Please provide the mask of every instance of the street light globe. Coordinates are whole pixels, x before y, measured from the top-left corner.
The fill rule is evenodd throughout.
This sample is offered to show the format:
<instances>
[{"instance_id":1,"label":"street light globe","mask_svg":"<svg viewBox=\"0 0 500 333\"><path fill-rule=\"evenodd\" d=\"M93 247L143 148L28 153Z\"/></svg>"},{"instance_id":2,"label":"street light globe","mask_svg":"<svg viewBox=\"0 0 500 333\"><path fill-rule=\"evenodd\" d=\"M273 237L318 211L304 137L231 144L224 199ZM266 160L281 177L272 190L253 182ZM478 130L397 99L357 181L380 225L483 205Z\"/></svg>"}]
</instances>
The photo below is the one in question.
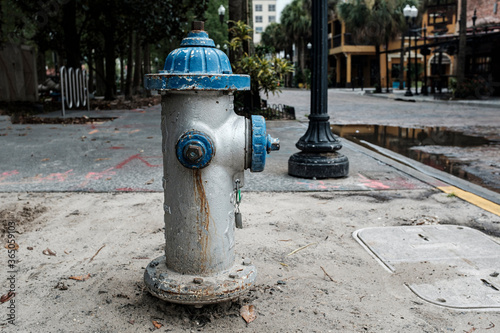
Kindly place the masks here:
<instances>
[{"instance_id":1,"label":"street light globe","mask_svg":"<svg viewBox=\"0 0 500 333\"><path fill-rule=\"evenodd\" d=\"M414 6L411 7L411 12L410 17L415 18L417 17L418 13L418 9Z\"/></svg>"},{"instance_id":2,"label":"street light globe","mask_svg":"<svg viewBox=\"0 0 500 333\"><path fill-rule=\"evenodd\" d=\"M311 50L310 49L312 48L312 44L310 43L307 44L307 49Z\"/></svg>"},{"instance_id":3,"label":"street light globe","mask_svg":"<svg viewBox=\"0 0 500 333\"><path fill-rule=\"evenodd\" d=\"M218 12L219 16L223 16L225 15L225 11L226 11L225 7L221 4L219 8L218 7Z\"/></svg>"},{"instance_id":4,"label":"street light globe","mask_svg":"<svg viewBox=\"0 0 500 333\"><path fill-rule=\"evenodd\" d=\"M411 16L411 12L412 10L410 6L411 5L406 5L406 6L403 10L404 17L409 18Z\"/></svg>"}]
</instances>

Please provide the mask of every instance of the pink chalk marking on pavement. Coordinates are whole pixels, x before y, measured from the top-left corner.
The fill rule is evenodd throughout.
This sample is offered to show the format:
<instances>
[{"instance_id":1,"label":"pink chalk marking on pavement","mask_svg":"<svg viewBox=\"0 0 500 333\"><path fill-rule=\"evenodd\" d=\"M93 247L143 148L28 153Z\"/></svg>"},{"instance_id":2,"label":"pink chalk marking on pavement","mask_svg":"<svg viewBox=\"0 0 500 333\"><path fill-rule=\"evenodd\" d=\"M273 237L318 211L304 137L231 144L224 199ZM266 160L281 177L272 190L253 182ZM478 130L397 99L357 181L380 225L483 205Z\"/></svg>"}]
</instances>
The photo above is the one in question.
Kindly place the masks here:
<instances>
[{"instance_id":1,"label":"pink chalk marking on pavement","mask_svg":"<svg viewBox=\"0 0 500 333\"><path fill-rule=\"evenodd\" d=\"M306 185L311 190L324 190L340 188L338 187L340 186L328 184L323 181L313 180L314 181L310 181L296 182L296 184L301 185Z\"/></svg>"},{"instance_id":2,"label":"pink chalk marking on pavement","mask_svg":"<svg viewBox=\"0 0 500 333\"><path fill-rule=\"evenodd\" d=\"M113 146L108 148L109 149L117 150L120 149L124 149L125 147L116 146Z\"/></svg>"},{"instance_id":3,"label":"pink chalk marking on pavement","mask_svg":"<svg viewBox=\"0 0 500 333\"><path fill-rule=\"evenodd\" d=\"M149 162L144 159L149 158L160 158L155 156L146 157L142 157L141 154L137 154L132 156L131 156L114 167L116 169L120 169L127 164L132 161L136 159L137 159L144 163L146 166L151 167L157 167L161 166L161 164L157 165L150 164Z\"/></svg>"},{"instance_id":4,"label":"pink chalk marking on pavement","mask_svg":"<svg viewBox=\"0 0 500 333\"><path fill-rule=\"evenodd\" d=\"M358 178L359 177L362 184L367 187L375 189L390 189L390 186L383 184L381 181L377 180L368 179L368 178L360 174L358 174Z\"/></svg>"},{"instance_id":5,"label":"pink chalk marking on pavement","mask_svg":"<svg viewBox=\"0 0 500 333\"><path fill-rule=\"evenodd\" d=\"M111 167L101 172L90 172L84 177L87 179L98 180L104 177L104 176L108 176L115 175L116 173L115 171L111 171L115 168Z\"/></svg>"},{"instance_id":6,"label":"pink chalk marking on pavement","mask_svg":"<svg viewBox=\"0 0 500 333\"><path fill-rule=\"evenodd\" d=\"M0 175L0 182L1 182L7 178L11 176L19 174L20 173L16 170L11 170L13 171L8 171L4 172L1 174Z\"/></svg>"},{"instance_id":7,"label":"pink chalk marking on pavement","mask_svg":"<svg viewBox=\"0 0 500 333\"><path fill-rule=\"evenodd\" d=\"M34 180L39 181L55 181L62 182L66 181L69 175L69 174L73 172L73 169L72 169L62 173L52 173L44 177L39 177L38 175L34 177Z\"/></svg>"}]
</instances>

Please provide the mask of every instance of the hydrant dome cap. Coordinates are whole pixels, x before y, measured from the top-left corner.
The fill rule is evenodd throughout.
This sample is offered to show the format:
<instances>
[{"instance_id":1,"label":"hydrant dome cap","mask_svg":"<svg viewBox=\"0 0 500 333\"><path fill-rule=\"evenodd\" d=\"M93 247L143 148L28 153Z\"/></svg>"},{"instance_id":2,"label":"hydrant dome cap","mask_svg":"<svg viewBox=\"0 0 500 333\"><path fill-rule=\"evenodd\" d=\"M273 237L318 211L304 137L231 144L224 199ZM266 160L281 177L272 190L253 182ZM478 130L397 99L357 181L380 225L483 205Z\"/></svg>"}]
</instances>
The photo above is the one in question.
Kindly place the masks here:
<instances>
[{"instance_id":1,"label":"hydrant dome cap","mask_svg":"<svg viewBox=\"0 0 500 333\"><path fill-rule=\"evenodd\" d=\"M187 37L182 40L181 45L182 46L200 46L215 47L215 44L213 40L209 38L208 34L204 31L200 30L194 30L189 33Z\"/></svg>"},{"instance_id":2,"label":"hydrant dome cap","mask_svg":"<svg viewBox=\"0 0 500 333\"><path fill-rule=\"evenodd\" d=\"M145 89L158 90L178 90L221 91L250 90L250 77L247 75L237 75L233 74L230 62L226 54L222 51L216 48L213 40L209 38L208 34L202 30L193 30L188 35L181 43L181 47L170 52L165 62L163 71L162 69L159 74L146 74L144 83Z\"/></svg>"}]
</instances>

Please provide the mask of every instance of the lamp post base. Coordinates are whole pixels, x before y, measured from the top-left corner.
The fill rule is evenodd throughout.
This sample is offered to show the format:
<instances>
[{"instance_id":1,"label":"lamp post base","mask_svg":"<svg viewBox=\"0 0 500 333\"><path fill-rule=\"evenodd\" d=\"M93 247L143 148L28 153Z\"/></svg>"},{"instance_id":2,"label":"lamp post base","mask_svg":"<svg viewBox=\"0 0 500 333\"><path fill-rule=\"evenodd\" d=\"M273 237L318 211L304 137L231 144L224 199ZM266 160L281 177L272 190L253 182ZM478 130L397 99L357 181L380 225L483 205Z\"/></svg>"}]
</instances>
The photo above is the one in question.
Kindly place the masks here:
<instances>
[{"instance_id":1,"label":"lamp post base","mask_svg":"<svg viewBox=\"0 0 500 333\"><path fill-rule=\"evenodd\" d=\"M288 165L288 171L289 175L302 178L314 178L318 179L331 178L339 178L348 176L349 164L348 157L336 152L322 153L312 153L300 152L294 154L289 158Z\"/></svg>"},{"instance_id":2,"label":"lamp post base","mask_svg":"<svg viewBox=\"0 0 500 333\"><path fill-rule=\"evenodd\" d=\"M405 93L405 96L409 97L413 96L413 94L410 89L409 87Z\"/></svg>"}]
</instances>

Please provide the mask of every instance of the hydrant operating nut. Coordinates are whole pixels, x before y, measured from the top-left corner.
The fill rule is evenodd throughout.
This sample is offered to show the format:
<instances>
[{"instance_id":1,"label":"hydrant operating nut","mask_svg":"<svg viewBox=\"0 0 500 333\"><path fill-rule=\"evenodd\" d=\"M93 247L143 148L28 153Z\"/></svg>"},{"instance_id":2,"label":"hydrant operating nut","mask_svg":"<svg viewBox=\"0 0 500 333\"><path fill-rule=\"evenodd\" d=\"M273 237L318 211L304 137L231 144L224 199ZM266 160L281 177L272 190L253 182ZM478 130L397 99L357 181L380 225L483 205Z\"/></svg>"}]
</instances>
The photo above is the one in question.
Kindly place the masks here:
<instances>
[{"instance_id":1,"label":"hydrant operating nut","mask_svg":"<svg viewBox=\"0 0 500 333\"><path fill-rule=\"evenodd\" d=\"M215 153L215 150L212 139L206 134L200 131L189 131L183 134L179 139L176 146L177 158L181 164L187 168L194 169L201 169L209 165Z\"/></svg>"}]
</instances>

